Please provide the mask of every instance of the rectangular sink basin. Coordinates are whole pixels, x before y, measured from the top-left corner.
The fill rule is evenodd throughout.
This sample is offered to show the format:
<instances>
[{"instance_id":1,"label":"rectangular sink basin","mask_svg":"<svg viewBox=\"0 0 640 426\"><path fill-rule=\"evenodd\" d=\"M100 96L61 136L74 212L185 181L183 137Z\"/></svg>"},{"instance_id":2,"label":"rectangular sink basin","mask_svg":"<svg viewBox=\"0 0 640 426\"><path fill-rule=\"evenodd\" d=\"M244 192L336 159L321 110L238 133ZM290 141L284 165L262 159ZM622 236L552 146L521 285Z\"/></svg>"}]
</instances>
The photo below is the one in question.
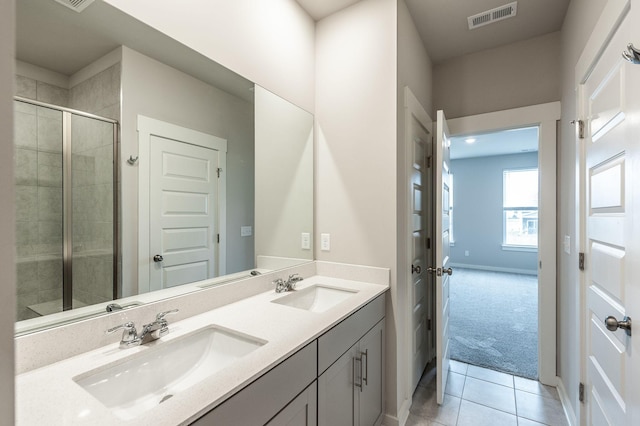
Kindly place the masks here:
<instances>
[{"instance_id":1,"label":"rectangular sink basin","mask_svg":"<svg viewBox=\"0 0 640 426\"><path fill-rule=\"evenodd\" d=\"M266 341L215 326L211 326L196 331L183 337L165 342L159 341L158 345L106 368L102 367L76 377L73 380L108 408L117 416L125 420L133 419L145 412L152 409L173 396L201 381L263 345Z\"/></svg>"},{"instance_id":2,"label":"rectangular sink basin","mask_svg":"<svg viewBox=\"0 0 640 426\"><path fill-rule=\"evenodd\" d=\"M346 289L317 284L300 290L296 290L283 297L273 300L271 302L288 306L313 312L323 312L342 302L357 293L357 290Z\"/></svg>"}]
</instances>

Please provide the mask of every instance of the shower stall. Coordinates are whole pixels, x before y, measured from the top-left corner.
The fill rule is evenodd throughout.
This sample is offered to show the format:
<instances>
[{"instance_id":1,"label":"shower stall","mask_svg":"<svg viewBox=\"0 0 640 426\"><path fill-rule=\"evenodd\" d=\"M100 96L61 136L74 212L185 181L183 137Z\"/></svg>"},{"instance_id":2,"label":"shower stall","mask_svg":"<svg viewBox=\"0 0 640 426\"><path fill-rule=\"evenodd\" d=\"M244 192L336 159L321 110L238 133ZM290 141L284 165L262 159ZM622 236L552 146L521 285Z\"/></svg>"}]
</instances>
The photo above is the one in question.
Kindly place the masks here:
<instances>
[{"instance_id":1,"label":"shower stall","mask_svg":"<svg viewBox=\"0 0 640 426\"><path fill-rule=\"evenodd\" d=\"M18 321L111 300L118 296L117 251L117 144L118 126L115 120L16 96L14 100L15 124L14 138L15 148L16 238Z\"/></svg>"}]
</instances>

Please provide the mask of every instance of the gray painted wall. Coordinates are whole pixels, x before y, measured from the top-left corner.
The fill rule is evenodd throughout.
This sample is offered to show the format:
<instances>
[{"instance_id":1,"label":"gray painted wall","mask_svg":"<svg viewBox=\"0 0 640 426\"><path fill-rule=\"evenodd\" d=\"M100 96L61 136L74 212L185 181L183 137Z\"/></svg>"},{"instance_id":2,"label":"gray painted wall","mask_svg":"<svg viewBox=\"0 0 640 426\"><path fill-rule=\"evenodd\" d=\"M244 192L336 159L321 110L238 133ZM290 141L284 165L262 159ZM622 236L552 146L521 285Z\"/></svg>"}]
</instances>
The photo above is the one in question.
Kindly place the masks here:
<instances>
[{"instance_id":1,"label":"gray painted wall","mask_svg":"<svg viewBox=\"0 0 640 426\"><path fill-rule=\"evenodd\" d=\"M469 265L500 269L526 270L536 274L537 252L508 251L502 249L503 235L503 169L537 167L538 163L537 153L521 154L451 160L451 170L453 174L454 205L453 220L453 234L456 245L451 247L451 262L460 265ZM463 255L467 249L470 256Z\"/></svg>"},{"instance_id":2,"label":"gray painted wall","mask_svg":"<svg viewBox=\"0 0 640 426\"><path fill-rule=\"evenodd\" d=\"M436 109L444 109L448 119L556 101L560 100L561 93L560 78L560 33L557 32L528 40L452 59L439 64L434 69L434 101Z\"/></svg>"}]
</instances>

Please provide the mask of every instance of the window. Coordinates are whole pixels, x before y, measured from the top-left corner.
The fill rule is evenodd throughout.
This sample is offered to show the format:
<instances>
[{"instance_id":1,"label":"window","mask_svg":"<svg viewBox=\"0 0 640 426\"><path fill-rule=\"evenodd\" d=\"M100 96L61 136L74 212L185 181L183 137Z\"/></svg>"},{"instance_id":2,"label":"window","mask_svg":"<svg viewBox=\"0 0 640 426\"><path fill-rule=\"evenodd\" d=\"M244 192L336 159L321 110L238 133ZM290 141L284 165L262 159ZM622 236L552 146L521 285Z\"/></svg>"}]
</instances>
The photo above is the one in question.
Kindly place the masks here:
<instances>
[{"instance_id":1,"label":"window","mask_svg":"<svg viewBox=\"0 0 640 426\"><path fill-rule=\"evenodd\" d=\"M504 170L503 175L503 212L504 246L511 246L529 248L537 248L538 234L538 168L532 169Z\"/></svg>"}]
</instances>

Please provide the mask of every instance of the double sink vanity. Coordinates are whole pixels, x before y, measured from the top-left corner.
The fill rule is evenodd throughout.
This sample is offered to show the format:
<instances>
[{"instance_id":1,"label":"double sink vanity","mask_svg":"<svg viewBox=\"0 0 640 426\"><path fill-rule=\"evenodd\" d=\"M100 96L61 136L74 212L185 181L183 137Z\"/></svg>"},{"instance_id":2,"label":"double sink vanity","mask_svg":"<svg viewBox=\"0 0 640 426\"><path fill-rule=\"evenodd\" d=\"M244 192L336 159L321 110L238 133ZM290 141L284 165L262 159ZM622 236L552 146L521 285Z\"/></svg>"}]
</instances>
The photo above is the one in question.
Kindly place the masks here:
<instances>
[{"instance_id":1,"label":"double sink vanity","mask_svg":"<svg viewBox=\"0 0 640 426\"><path fill-rule=\"evenodd\" d=\"M112 425L116 424L209 425L240 424L336 424L340 422L371 425L380 423L384 410L384 321L389 270L316 262L298 269L303 278L291 291L276 292L273 284L280 277L298 270L281 271L229 284L104 317L69 326L67 330L43 331L41 336L25 336L23 352L29 347L31 361L20 360L21 337L16 340L19 373L16 379L17 404L16 417L17 425L54 424ZM84 339L72 333L88 329L99 335L92 348L76 344L71 356L47 354L47 333L56 333L64 339ZM143 330L158 323L152 339L131 343L133 323ZM120 331L106 337L105 330L120 326L119 321L127 325L119 343ZM170 316L146 317L156 307L158 312L179 309ZM206 310L208 300L213 308Z\"/></svg>"}]
</instances>

